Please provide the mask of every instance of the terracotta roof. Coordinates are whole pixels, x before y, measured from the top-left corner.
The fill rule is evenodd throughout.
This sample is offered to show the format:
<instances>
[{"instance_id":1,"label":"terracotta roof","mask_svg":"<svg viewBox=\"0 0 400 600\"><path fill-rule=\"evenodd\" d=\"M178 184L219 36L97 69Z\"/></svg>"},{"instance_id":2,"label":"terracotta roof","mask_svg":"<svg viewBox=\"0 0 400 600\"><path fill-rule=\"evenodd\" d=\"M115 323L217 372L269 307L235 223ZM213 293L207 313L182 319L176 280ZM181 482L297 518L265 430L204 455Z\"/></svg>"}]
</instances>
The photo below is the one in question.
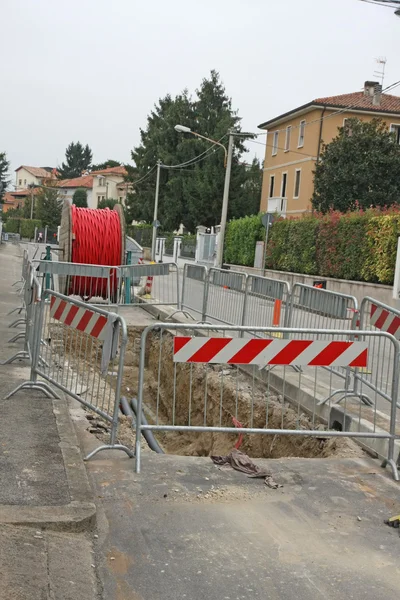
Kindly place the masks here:
<instances>
[{"instance_id":1,"label":"terracotta roof","mask_svg":"<svg viewBox=\"0 0 400 600\"><path fill-rule=\"evenodd\" d=\"M102 175L111 174L125 176L127 175L127 172L124 166L116 166L118 167L113 167L102 170L94 171L91 172L92 175Z\"/></svg>"},{"instance_id":2,"label":"terracotta roof","mask_svg":"<svg viewBox=\"0 0 400 600\"><path fill-rule=\"evenodd\" d=\"M66 188L77 188L81 187L86 188L93 188L93 176L82 176L77 178L69 179L62 180L57 182L57 187Z\"/></svg>"},{"instance_id":3,"label":"terracotta roof","mask_svg":"<svg viewBox=\"0 0 400 600\"><path fill-rule=\"evenodd\" d=\"M15 200L14 196L9 192L5 192L3 196L3 203L8 204L14 204Z\"/></svg>"},{"instance_id":4,"label":"terracotta roof","mask_svg":"<svg viewBox=\"0 0 400 600\"><path fill-rule=\"evenodd\" d=\"M51 178L55 177L55 173L51 172L44 168L34 167L22 165L18 169L14 170L17 172L21 169L25 169L26 170L34 176L36 177L43 178Z\"/></svg>"},{"instance_id":5,"label":"terracotta roof","mask_svg":"<svg viewBox=\"0 0 400 600\"><path fill-rule=\"evenodd\" d=\"M28 188L16 191L9 192L7 193L14 197L22 196L24 197L29 195L32 193L35 195L39 193L42 188L38 187L34 187L36 188L28 189Z\"/></svg>"},{"instance_id":6,"label":"terracotta roof","mask_svg":"<svg viewBox=\"0 0 400 600\"><path fill-rule=\"evenodd\" d=\"M372 96L365 96L363 91L334 96L318 98L308 103L280 115L258 126L260 128L265 128L273 123L293 116L294 113L301 112L305 113L317 106L340 108L347 108L353 111L384 113L396 113L400 114L400 97L388 94L381 94L380 106L374 105Z\"/></svg>"}]
</instances>

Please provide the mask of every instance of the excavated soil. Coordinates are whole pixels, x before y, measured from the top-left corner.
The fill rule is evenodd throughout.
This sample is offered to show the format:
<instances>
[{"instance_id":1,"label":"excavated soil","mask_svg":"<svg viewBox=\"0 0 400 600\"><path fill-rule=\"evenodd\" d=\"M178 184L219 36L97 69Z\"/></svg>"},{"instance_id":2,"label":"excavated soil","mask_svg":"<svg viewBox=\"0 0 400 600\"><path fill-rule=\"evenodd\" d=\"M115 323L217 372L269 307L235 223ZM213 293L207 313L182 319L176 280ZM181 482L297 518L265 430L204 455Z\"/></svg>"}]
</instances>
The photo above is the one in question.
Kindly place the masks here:
<instances>
[{"instance_id":1,"label":"excavated soil","mask_svg":"<svg viewBox=\"0 0 400 600\"><path fill-rule=\"evenodd\" d=\"M322 433L319 437L282 435L245 434L240 449L251 457L279 458L284 457L317 457L321 458L362 456L362 449L350 439L324 437L324 427L313 422L304 414L300 414L272 392L268 393L264 384L241 372L235 367L205 365L201 364L177 364L175 373L172 357L173 335L164 331L160 354L160 334L155 332L147 337L144 391L145 414L150 423L155 423L158 396L158 415L159 423L171 425L175 414L175 424L188 425L190 411L190 425L204 426L204 405L207 404L207 425L233 427L233 416L246 427L277 429L318 429ZM156 436L160 444L167 453L183 455L202 456L227 454L238 441L238 434L224 434L213 432L157 432ZM137 395L139 353L141 328L130 327L129 340L125 360L122 394L129 397ZM123 438L128 437L127 428L123 426ZM251 399L255 399L251 410ZM135 435L132 431L132 444ZM175 390L175 408L174 403L174 386Z\"/></svg>"}]
</instances>

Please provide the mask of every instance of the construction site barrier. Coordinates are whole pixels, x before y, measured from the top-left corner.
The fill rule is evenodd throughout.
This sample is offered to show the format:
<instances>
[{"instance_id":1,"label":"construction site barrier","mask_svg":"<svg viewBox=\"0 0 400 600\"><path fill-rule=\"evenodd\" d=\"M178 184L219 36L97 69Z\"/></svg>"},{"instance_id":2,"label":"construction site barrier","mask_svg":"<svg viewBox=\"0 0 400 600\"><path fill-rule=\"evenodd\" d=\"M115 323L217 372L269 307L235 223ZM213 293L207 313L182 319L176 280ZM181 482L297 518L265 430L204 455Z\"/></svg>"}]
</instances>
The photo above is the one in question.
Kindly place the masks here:
<instances>
[{"instance_id":1,"label":"construction site barrier","mask_svg":"<svg viewBox=\"0 0 400 600\"><path fill-rule=\"evenodd\" d=\"M5 398L9 398L22 390L41 390L48 398L60 398L55 390L62 391L110 423L110 443L100 446L88 455L87 460L101 450L114 449L122 450L132 457L134 453L127 447L117 443L118 419L125 351L127 340L127 329L124 319L116 314L79 301L47 289L39 303L40 308L35 315L31 370L30 379L20 385Z\"/></svg>"},{"instance_id":2,"label":"construction site barrier","mask_svg":"<svg viewBox=\"0 0 400 600\"><path fill-rule=\"evenodd\" d=\"M247 286L247 274L230 270L218 269L213 267L208 270L208 276L205 287L205 298L204 302L205 306L204 316L207 321L215 321L233 325L242 323L244 316Z\"/></svg>"},{"instance_id":3,"label":"construction site barrier","mask_svg":"<svg viewBox=\"0 0 400 600\"><path fill-rule=\"evenodd\" d=\"M24 315L12 323L10 327L16 327L21 324L25 324L25 330L19 332L7 342L14 343L21 339L24 339L24 348L13 355L1 364L10 364L16 360L23 359L32 360L32 350L34 342L34 330L36 319L36 315L39 308L39 304L41 300L42 288L39 280L36 275L35 264L27 260L26 264L23 262L23 277L25 277L23 287L23 302L22 306L15 310L23 311Z\"/></svg>"},{"instance_id":4,"label":"construction site barrier","mask_svg":"<svg viewBox=\"0 0 400 600\"><path fill-rule=\"evenodd\" d=\"M130 265L120 266L120 272L121 280L124 282L130 281L134 288L131 294L126 294L126 290L121 289L119 299L119 305L125 305L127 297L131 299L131 304L145 303L152 305L167 305L175 307L179 310L180 306L180 296L179 273L178 267L176 263L163 263L161 264L148 264Z\"/></svg>"},{"instance_id":5,"label":"construction site barrier","mask_svg":"<svg viewBox=\"0 0 400 600\"><path fill-rule=\"evenodd\" d=\"M361 382L365 387L366 398L377 395L379 399L378 406L383 406L381 400L392 402L391 389L391 370L397 366L393 362L394 358L390 351L390 345L385 338L368 338L369 352L372 358L368 369L358 369L354 371L355 387L355 392L359 391ZM385 332L392 335L398 340L400 340L400 311L393 308L370 297L365 297L362 301L360 307L359 321L360 329L367 331L375 331ZM358 339L363 339L361 332ZM396 368L400 368L399 363Z\"/></svg>"},{"instance_id":6,"label":"construction site barrier","mask_svg":"<svg viewBox=\"0 0 400 600\"><path fill-rule=\"evenodd\" d=\"M315 439L316 456L320 455L322 441L332 437L358 439L360 443L373 449L383 460L383 466L390 465L394 480L400 480L396 464L396 412L399 378L398 367L400 344L392 335L382 332L288 328L277 328L284 339L267 339L275 332L273 327L238 327L204 324L198 325L164 323L150 326L143 331L140 349L136 435L136 472L141 468L141 434L146 430L185 434L188 438L188 445L195 442L194 432L203 432L279 436L307 436ZM321 371L327 367L355 369L368 368L373 358L367 351L374 339L378 343L385 341L391 355L390 382L391 410L387 420L378 419L379 413L375 402L370 409L370 418L366 419L360 408L361 404L352 400L352 389L345 389L344 402L340 406L319 403L326 393L334 394L335 388L331 378L326 391L321 389L320 379ZM152 423L144 424L140 418L144 407L154 416ZM343 335L350 340L358 334L362 336L362 340L344 341ZM363 393L363 381L359 380L360 393ZM150 382L159 382L156 391ZM287 367L298 366L297 372Z\"/></svg>"},{"instance_id":7,"label":"construction site barrier","mask_svg":"<svg viewBox=\"0 0 400 600\"><path fill-rule=\"evenodd\" d=\"M253 275L249 275L247 281L247 290L246 288L247 300L245 303L245 310L242 324L248 326L260 326L271 325L274 327L281 327L286 325L289 317L290 299L290 285L285 281L272 279Z\"/></svg>"},{"instance_id":8,"label":"construction site barrier","mask_svg":"<svg viewBox=\"0 0 400 600\"><path fill-rule=\"evenodd\" d=\"M44 260L40 260L38 266L38 271L54 290L69 296L80 297L85 300L91 300L91 304L117 304L120 276L120 267L86 264L81 264Z\"/></svg>"},{"instance_id":9,"label":"construction site barrier","mask_svg":"<svg viewBox=\"0 0 400 600\"><path fill-rule=\"evenodd\" d=\"M206 321L205 291L208 278L207 266L197 265L192 265L188 263L185 263L183 271L182 296L181 306L182 310L188 310L193 312L200 316L202 321Z\"/></svg>"}]
</instances>

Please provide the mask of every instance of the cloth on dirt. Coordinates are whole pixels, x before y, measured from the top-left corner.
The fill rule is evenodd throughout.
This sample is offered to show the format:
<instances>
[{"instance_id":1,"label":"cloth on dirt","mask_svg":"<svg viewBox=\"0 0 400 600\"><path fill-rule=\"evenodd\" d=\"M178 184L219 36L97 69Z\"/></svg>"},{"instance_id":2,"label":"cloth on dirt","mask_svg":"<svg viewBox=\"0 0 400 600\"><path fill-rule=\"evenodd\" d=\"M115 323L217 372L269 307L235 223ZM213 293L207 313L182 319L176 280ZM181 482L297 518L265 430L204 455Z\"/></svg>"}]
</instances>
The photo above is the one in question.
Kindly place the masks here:
<instances>
[{"instance_id":1,"label":"cloth on dirt","mask_svg":"<svg viewBox=\"0 0 400 600\"><path fill-rule=\"evenodd\" d=\"M282 486L274 481L271 474L254 463L250 457L237 449L233 449L227 456L211 456L211 460L217 465L222 466L226 465L230 466L234 469L244 473L249 477L254 478L265 478L265 484L272 489L276 489Z\"/></svg>"}]
</instances>

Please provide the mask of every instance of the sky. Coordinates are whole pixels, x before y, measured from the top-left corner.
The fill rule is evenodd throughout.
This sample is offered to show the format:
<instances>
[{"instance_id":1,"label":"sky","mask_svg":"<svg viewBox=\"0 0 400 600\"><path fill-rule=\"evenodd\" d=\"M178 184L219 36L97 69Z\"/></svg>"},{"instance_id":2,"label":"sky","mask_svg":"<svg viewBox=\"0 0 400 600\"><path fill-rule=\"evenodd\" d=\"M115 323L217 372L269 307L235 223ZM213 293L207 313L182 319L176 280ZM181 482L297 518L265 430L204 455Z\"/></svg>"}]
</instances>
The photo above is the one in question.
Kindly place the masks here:
<instances>
[{"instance_id":1,"label":"sky","mask_svg":"<svg viewBox=\"0 0 400 600\"><path fill-rule=\"evenodd\" d=\"M235 108L242 118L242 130L257 131L258 124L315 98L361 90L365 80L374 79L375 57L385 56L387 60L384 87L400 79L400 18L395 16L393 9L355 0L145 0L0 0L1 33L0 38L1 74L0 81L0 152L5 151L11 164L13 182L15 169L23 164L33 166L56 166L64 160L66 146L72 141L79 141L92 147L94 163L110 158L124 162L131 162L130 150L140 142L140 128L146 127L146 117L158 99L168 93L175 95L187 87L192 93L213 68L218 71ZM263 157L263 145L249 143L248 162L255 155ZM400 95L400 86L393 93Z\"/></svg>"}]
</instances>

